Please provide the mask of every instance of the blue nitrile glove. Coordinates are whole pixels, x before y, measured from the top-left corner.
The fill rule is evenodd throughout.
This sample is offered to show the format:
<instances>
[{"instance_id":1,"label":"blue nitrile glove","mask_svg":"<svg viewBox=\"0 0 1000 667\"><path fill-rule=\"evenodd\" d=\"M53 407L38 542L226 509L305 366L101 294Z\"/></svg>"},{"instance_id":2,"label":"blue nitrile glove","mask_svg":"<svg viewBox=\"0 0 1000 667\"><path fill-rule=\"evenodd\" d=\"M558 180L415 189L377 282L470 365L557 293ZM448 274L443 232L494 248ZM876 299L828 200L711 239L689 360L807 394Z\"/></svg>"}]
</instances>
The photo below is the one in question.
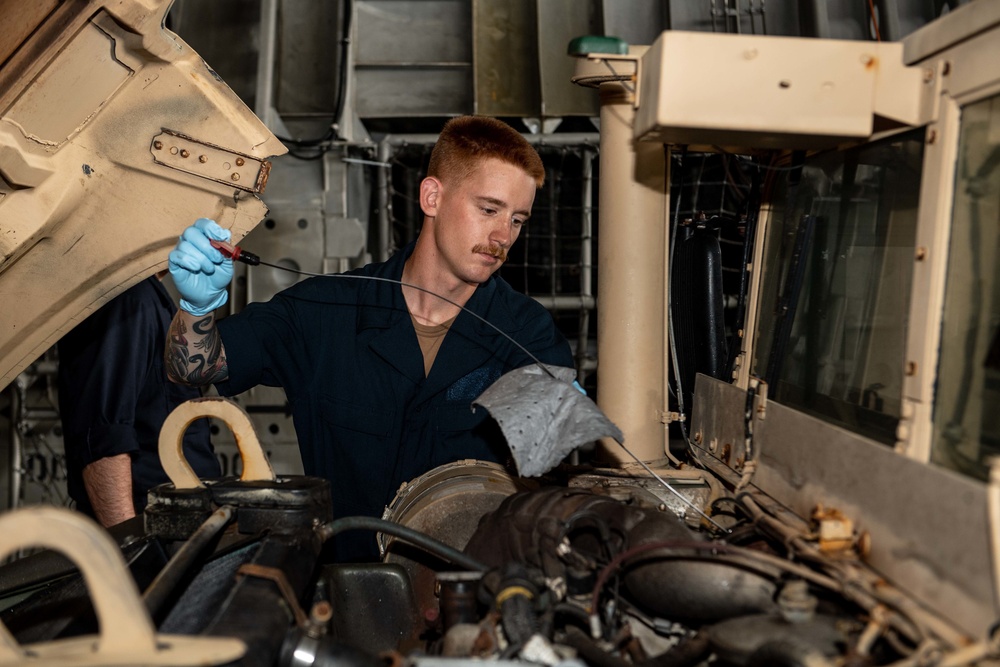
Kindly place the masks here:
<instances>
[{"instance_id":1,"label":"blue nitrile glove","mask_svg":"<svg viewBox=\"0 0 1000 667\"><path fill-rule=\"evenodd\" d=\"M232 234L212 220L201 218L183 232L174 250L169 253L168 266L176 287L181 296L180 308L200 318L226 303L228 296L227 287L233 276L233 262L211 245L210 240L229 241Z\"/></svg>"},{"instance_id":2,"label":"blue nitrile glove","mask_svg":"<svg viewBox=\"0 0 1000 667\"><path fill-rule=\"evenodd\" d=\"M585 396L587 396L588 395L585 389L580 384L577 380L574 380L572 384L573 384L574 388L575 388Z\"/></svg>"}]
</instances>

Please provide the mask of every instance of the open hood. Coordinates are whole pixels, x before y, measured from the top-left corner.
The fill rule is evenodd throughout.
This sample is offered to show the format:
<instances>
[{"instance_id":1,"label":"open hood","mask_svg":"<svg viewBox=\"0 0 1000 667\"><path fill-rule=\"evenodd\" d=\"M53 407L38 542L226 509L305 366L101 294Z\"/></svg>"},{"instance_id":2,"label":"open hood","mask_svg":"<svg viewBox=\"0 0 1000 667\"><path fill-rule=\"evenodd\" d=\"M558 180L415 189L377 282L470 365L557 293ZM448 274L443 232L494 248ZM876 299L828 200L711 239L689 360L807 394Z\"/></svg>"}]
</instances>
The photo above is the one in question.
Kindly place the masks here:
<instances>
[{"instance_id":1,"label":"open hood","mask_svg":"<svg viewBox=\"0 0 1000 667\"><path fill-rule=\"evenodd\" d=\"M80 321L128 287L166 267L167 256L179 233L197 217L212 217L240 239L265 216L267 209L258 196L265 188L271 157L287 152L283 145L191 48L163 26L170 0L49 0L27 3L17 0L0 0L0 165L0 389Z\"/></svg>"}]
</instances>

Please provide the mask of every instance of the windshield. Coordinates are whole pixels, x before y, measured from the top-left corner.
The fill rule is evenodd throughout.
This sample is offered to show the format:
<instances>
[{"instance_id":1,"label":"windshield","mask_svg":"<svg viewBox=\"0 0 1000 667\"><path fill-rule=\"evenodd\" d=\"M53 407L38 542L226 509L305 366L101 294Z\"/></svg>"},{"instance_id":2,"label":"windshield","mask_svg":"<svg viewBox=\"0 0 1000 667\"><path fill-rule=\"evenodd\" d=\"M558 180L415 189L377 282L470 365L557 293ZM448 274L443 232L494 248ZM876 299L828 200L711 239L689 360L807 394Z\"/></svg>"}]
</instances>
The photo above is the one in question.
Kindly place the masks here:
<instances>
[{"instance_id":1,"label":"windshield","mask_svg":"<svg viewBox=\"0 0 1000 667\"><path fill-rule=\"evenodd\" d=\"M881 442L894 443L901 407L906 331L913 260L924 130L915 130L878 143L809 157L801 169L777 170L773 205L765 242L756 352L751 372L768 380L771 398Z\"/></svg>"}]
</instances>

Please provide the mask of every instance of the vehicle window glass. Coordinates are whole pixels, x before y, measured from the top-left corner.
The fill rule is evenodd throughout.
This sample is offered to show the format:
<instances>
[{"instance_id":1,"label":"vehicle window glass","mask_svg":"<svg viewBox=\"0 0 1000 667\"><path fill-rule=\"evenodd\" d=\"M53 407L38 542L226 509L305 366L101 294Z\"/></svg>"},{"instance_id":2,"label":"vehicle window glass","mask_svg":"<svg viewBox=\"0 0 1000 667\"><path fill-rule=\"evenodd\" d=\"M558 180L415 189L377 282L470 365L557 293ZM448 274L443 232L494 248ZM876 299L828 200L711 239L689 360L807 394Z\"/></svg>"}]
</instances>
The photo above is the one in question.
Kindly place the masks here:
<instances>
[{"instance_id":1,"label":"vehicle window glass","mask_svg":"<svg viewBox=\"0 0 1000 667\"><path fill-rule=\"evenodd\" d=\"M772 399L884 443L893 443L900 413L906 336L922 158L923 130L916 130L880 142L808 157L801 168L772 171L775 192L765 243L754 374L767 380Z\"/></svg>"},{"instance_id":2,"label":"vehicle window glass","mask_svg":"<svg viewBox=\"0 0 1000 667\"><path fill-rule=\"evenodd\" d=\"M990 458L1000 454L1000 95L963 108L958 155L939 359L936 381L932 461L985 480Z\"/></svg>"}]
</instances>

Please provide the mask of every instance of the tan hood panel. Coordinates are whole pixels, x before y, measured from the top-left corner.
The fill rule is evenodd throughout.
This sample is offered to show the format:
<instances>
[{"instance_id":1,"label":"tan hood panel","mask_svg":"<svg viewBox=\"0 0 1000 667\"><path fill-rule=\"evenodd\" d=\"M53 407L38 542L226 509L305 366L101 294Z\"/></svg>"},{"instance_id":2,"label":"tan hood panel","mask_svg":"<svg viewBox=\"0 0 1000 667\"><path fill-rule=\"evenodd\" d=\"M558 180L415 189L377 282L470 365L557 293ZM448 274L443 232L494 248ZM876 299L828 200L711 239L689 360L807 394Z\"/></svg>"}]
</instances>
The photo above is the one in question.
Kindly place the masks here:
<instances>
[{"instance_id":1,"label":"tan hood panel","mask_svg":"<svg viewBox=\"0 0 1000 667\"><path fill-rule=\"evenodd\" d=\"M15 9L24 3L3 0L0 5L19 16L0 29L0 53L11 53L0 69L0 364L0 389L77 323L126 288L165 267L168 254L180 232L197 217L212 217L242 239L268 211L257 195L265 189L270 158L287 150L188 45L161 26L170 2L64 2L51 9L39 2L35 14Z\"/></svg>"}]
</instances>

